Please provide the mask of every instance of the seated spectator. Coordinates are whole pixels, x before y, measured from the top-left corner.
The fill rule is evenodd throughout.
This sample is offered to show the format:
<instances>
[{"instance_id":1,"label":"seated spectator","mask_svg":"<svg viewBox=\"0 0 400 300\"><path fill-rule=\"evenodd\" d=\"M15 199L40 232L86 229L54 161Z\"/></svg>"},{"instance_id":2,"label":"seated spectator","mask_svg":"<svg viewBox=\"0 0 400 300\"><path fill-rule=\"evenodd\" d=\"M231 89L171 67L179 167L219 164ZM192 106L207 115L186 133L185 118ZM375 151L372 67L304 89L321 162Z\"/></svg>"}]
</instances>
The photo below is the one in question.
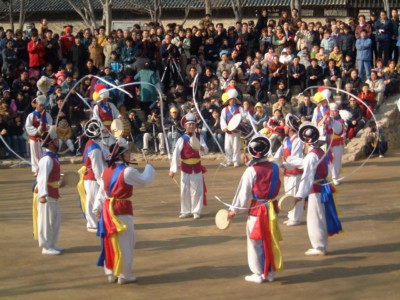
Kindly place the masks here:
<instances>
[{"instance_id":1,"label":"seated spectator","mask_svg":"<svg viewBox=\"0 0 400 300\"><path fill-rule=\"evenodd\" d=\"M280 110L279 109L275 109L272 117L270 118L269 119L266 125L266 128L268 131L269 138L271 142L271 152L274 153L278 150L285 136L284 127L285 126L284 119Z\"/></svg>"},{"instance_id":2,"label":"seated spectator","mask_svg":"<svg viewBox=\"0 0 400 300\"><path fill-rule=\"evenodd\" d=\"M277 55L275 55L273 61L268 68L269 80L268 88L268 92L271 93L272 89L275 85L275 84L281 80L286 82L286 69L285 65L280 62L279 63L279 59Z\"/></svg>"},{"instance_id":3,"label":"seated spectator","mask_svg":"<svg viewBox=\"0 0 400 300\"><path fill-rule=\"evenodd\" d=\"M260 81L261 80L255 79L248 88L247 91L250 95L253 102L258 102L265 103L269 101L268 95L265 89L262 89Z\"/></svg>"},{"instance_id":4,"label":"seated spectator","mask_svg":"<svg viewBox=\"0 0 400 300\"><path fill-rule=\"evenodd\" d=\"M289 102L292 97L291 91L287 86L287 85L285 81L279 81L277 87L276 92L276 96L275 101L278 101L279 98L284 97Z\"/></svg>"},{"instance_id":5,"label":"seated spectator","mask_svg":"<svg viewBox=\"0 0 400 300\"><path fill-rule=\"evenodd\" d=\"M159 153L164 156L166 150L165 145L165 141L162 129L161 120L157 109L153 109L148 116L146 124L145 123L146 130L143 136L143 150L146 156L149 152L150 142L154 140L155 153L161 152Z\"/></svg>"},{"instance_id":6,"label":"seated spectator","mask_svg":"<svg viewBox=\"0 0 400 300\"><path fill-rule=\"evenodd\" d=\"M311 61L311 65L306 69L306 86L307 88L311 86L322 86L323 78L323 70L318 64L318 63L317 59L313 58Z\"/></svg>"},{"instance_id":7,"label":"seated spectator","mask_svg":"<svg viewBox=\"0 0 400 300\"><path fill-rule=\"evenodd\" d=\"M56 105L51 108L51 110L50 114L54 121L57 120L57 116L59 118L69 118L69 105L68 101L62 105L64 101L64 96L60 95L61 96L57 96L56 101Z\"/></svg>"},{"instance_id":8,"label":"seated spectator","mask_svg":"<svg viewBox=\"0 0 400 300\"><path fill-rule=\"evenodd\" d=\"M228 86L231 79L232 79L229 75L227 70L223 70L221 75L222 76L218 77L220 85L220 89L223 90L225 90Z\"/></svg>"},{"instance_id":9,"label":"seated spectator","mask_svg":"<svg viewBox=\"0 0 400 300\"><path fill-rule=\"evenodd\" d=\"M347 131L346 135L349 140L350 140L355 137L358 132L365 126L365 123L363 118L364 114L364 112L359 105L357 101L354 97L350 97L349 105L344 108L351 113L352 117L346 122L347 124Z\"/></svg>"},{"instance_id":10,"label":"seated spectator","mask_svg":"<svg viewBox=\"0 0 400 300\"><path fill-rule=\"evenodd\" d=\"M351 98L353 94L355 96L357 95L357 91L353 89L353 84L351 83L346 83L345 86L345 91L346 91L352 95L349 95L346 93L342 93L341 96L340 102L340 106L342 109L346 109L350 102L350 98Z\"/></svg>"},{"instance_id":11,"label":"seated spectator","mask_svg":"<svg viewBox=\"0 0 400 300\"><path fill-rule=\"evenodd\" d=\"M302 123L303 122L307 121L311 122L314 110L316 106L317 105L310 100L310 95L306 94L308 95L304 95L303 100L300 104L299 107L299 117Z\"/></svg>"},{"instance_id":12,"label":"seated spectator","mask_svg":"<svg viewBox=\"0 0 400 300\"><path fill-rule=\"evenodd\" d=\"M97 75L99 73L99 69L95 64L94 66L94 61L92 59L88 59L85 65L85 66L82 67L82 76L91 75Z\"/></svg>"},{"instance_id":13,"label":"seated spectator","mask_svg":"<svg viewBox=\"0 0 400 300\"><path fill-rule=\"evenodd\" d=\"M305 47L300 51L298 52L297 57L298 55L300 59L299 63L303 65L306 69L311 65L310 61L310 57L308 48L306 47Z\"/></svg>"},{"instance_id":14,"label":"seated spectator","mask_svg":"<svg viewBox=\"0 0 400 300\"><path fill-rule=\"evenodd\" d=\"M267 67L273 62L273 58L276 54L277 55L274 50L274 48L270 47L269 46L267 54L266 52L264 56L264 63Z\"/></svg>"},{"instance_id":15,"label":"seated spectator","mask_svg":"<svg viewBox=\"0 0 400 300\"><path fill-rule=\"evenodd\" d=\"M374 92L376 101L377 101L377 104L376 108L377 108L382 104L384 96L385 87L384 80L380 78L379 79L376 71L371 71L370 78L366 82L369 86L370 92Z\"/></svg>"},{"instance_id":16,"label":"seated spectator","mask_svg":"<svg viewBox=\"0 0 400 300\"><path fill-rule=\"evenodd\" d=\"M335 61L335 66L341 68L343 59L343 55L341 51L340 50L339 46L334 46L333 50L332 51L329 55L329 59L331 59Z\"/></svg>"},{"instance_id":17,"label":"seated spectator","mask_svg":"<svg viewBox=\"0 0 400 300\"><path fill-rule=\"evenodd\" d=\"M265 110L261 102L257 102L254 108L255 110L254 114L252 116L257 125L257 129L259 130L263 127L263 123L267 121L268 121L269 117L267 112Z\"/></svg>"},{"instance_id":18,"label":"seated spectator","mask_svg":"<svg viewBox=\"0 0 400 300\"><path fill-rule=\"evenodd\" d=\"M363 83L360 77L357 69L352 69L350 73L350 77L346 79L345 83L350 83L353 85L353 89L359 92L361 91L362 83Z\"/></svg>"},{"instance_id":19,"label":"seated spectator","mask_svg":"<svg viewBox=\"0 0 400 300\"><path fill-rule=\"evenodd\" d=\"M19 116L15 116L9 123L8 130L7 134L10 136L12 149L19 155L22 157L26 157L26 142L23 135L24 133L24 125L26 125L22 122L22 118Z\"/></svg>"},{"instance_id":20,"label":"seated spectator","mask_svg":"<svg viewBox=\"0 0 400 300\"><path fill-rule=\"evenodd\" d=\"M345 57L344 61L343 61L341 69L342 73L342 78L345 83L350 76L351 70L355 68L354 63L352 59L351 55L347 54Z\"/></svg>"},{"instance_id":21,"label":"seated spectator","mask_svg":"<svg viewBox=\"0 0 400 300\"><path fill-rule=\"evenodd\" d=\"M380 126L378 131L375 121L372 121L368 123L368 126L366 130L365 145L365 152L367 156L375 157L378 153L380 158L383 158L388 149L388 143L387 143L383 128L381 127Z\"/></svg>"},{"instance_id":22,"label":"seated spectator","mask_svg":"<svg viewBox=\"0 0 400 300\"><path fill-rule=\"evenodd\" d=\"M178 109L174 106L170 109L169 114L169 116L165 119L164 124L164 126L167 131L167 136L169 148L171 152L175 149L175 145L180 136L184 133L184 130L180 125L181 118L178 113Z\"/></svg>"},{"instance_id":23,"label":"seated spectator","mask_svg":"<svg viewBox=\"0 0 400 300\"><path fill-rule=\"evenodd\" d=\"M268 75L267 75L264 73L261 65L257 65L255 69L254 74L251 74L248 81L247 86L249 86L256 80L258 80L261 86L261 89L266 90L268 89Z\"/></svg>"},{"instance_id":24,"label":"seated spectator","mask_svg":"<svg viewBox=\"0 0 400 300\"><path fill-rule=\"evenodd\" d=\"M321 40L320 47L324 49L325 54L329 56L333 49L337 44L334 38L332 37L331 36L331 32L328 28L327 30L325 30L323 39Z\"/></svg>"},{"instance_id":25,"label":"seated spectator","mask_svg":"<svg viewBox=\"0 0 400 300\"><path fill-rule=\"evenodd\" d=\"M325 54L325 52L324 48L319 48L319 52L315 55L316 60L317 58L318 64L324 71L327 67L328 59L329 59L329 55Z\"/></svg>"},{"instance_id":26,"label":"seated spectator","mask_svg":"<svg viewBox=\"0 0 400 300\"><path fill-rule=\"evenodd\" d=\"M360 108L363 110L365 117L367 121L372 117L372 112L374 111L376 104L375 96L374 93L369 90L369 85L365 82L362 86L361 92L358 93L358 98L359 98L366 103L365 104L359 103ZM368 110L366 106L364 105L367 105L369 109Z\"/></svg>"},{"instance_id":27,"label":"seated spectator","mask_svg":"<svg viewBox=\"0 0 400 300\"><path fill-rule=\"evenodd\" d=\"M293 58L294 57L287 52L289 52L287 48L284 48L282 51L280 56L279 57L279 62L287 66L292 62Z\"/></svg>"},{"instance_id":28,"label":"seated spectator","mask_svg":"<svg viewBox=\"0 0 400 300\"><path fill-rule=\"evenodd\" d=\"M297 85L300 86L301 91L305 90L306 72L305 68L302 64L298 63L300 62L300 58L297 56L293 58L293 62L289 64L288 69L289 88L293 89L293 86ZM289 97L288 100L290 100Z\"/></svg>"},{"instance_id":29,"label":"seated spectator","mask_svg":"<svg viewBox=\"0 0 400 300\"><path fill-rule=\"evenodd\" d=\"M330 59L328 63L328 67L324 70L324 78L323 82L325 86L334 87L336 86L337 89L341 88L342 83L341 76L341 72L339 68L335 66L335 61L331 59ZM338 89L337 91L337 95L339 93Z\"/></svg>"},{"instance_id":30,"label":"seated spectator","mask_svg":"<svg viewBox=\"0 0 400 300\"><path fill-rule=\"evenodd\" d=\"M280 114L283 118L285 118L287 114L292 112L292 108L290 104L290 102L289 104L284 96L280 96L278 99L278 100L272 107L272 111L274 111L279 110Z\"/></svg>"},{"instance_id":31,"label":"seated spectator","mask_svg":"<svg viewBox=\"0 0 400 300\"><path fill-rule=\"evenodd\" d=\"M197 60L196 56L192 56L190 59L190 60L186 67L186 74L188 74L190 70L191 66L192 67L196 68L198 74L201 75L203 70L202 69L200 65L197 61Z\"/></svg>"},{"instance_id":32,"label":"seated spectator","mask_svg":"<svg viewBox=\"0 0 400 300\"><path fill-rule=\"evenodd\" d=\"M57 127L57 133L59 141L59 150L60 154L64 154L66 152L61 152L62 148L62 145L65 144L68 148L71 153L71 154L75 154L75 151L74 146L72 140L72 129L69 124L66 118L60 118Z\"/></svg>"},{"instance_id":33,"label":"seated spectator","mask_svg":"<svg viewBox=\"0 0 400 300\"><path fill-rule=\"evenodd\" d=\"M396 62L392 60L389 61L389 66L385 71L383 76L384 76L385 91L384 94L386 97L390 96L398 91L399 89L400 76L399 75L396 68Z\"/></svg>"},{"instance_id":34,"label":"seated spectator","mask_svg":"<svg viewBox=\"0 0 400 300\"><path fill-rule=\"evenodd\" d=\"M227 53L222 53L221 56L221 60L218 64L216 74L218 77L222 76L222 73L225 69L228 73L228 77L233 78L234 78L236 73L236 69L234 65L230 60L229 62L229 57Z\"/></svg>"},{"instance_id":35,"label":"seated spectator","mask_svg":"<svg viewBox=\"0 0 400 300\"><path fill-rule=\"evenodd\" d=\"M15 100L13 99L11 103L14 103L14 105L12 105L15 115L18 116L23 117L24 112L27 106L29 106L29 103L25 98L22 92L19 92L18 94L17 92L17 96ZM7 92L6 90L5 92ZM9 91L8 93L10 93ZM4 93L3 94L4 96Z\"/></svg>"},{"instance_id":36,"label":"seated spectator","mask_svg":"<svg viewBox=\"0 0 400 300\"><path fill-rule=\"evenodd\" d=\"M375 67L371 70L374 71L377 73L378 78L380 78L384 79L384 73L385 67L381 58L377 58L375 62Z\"/></svg>"},{"instance_id":37,"label":"seated spectator","mask_svg":"<svg viewBox=\"0 0 400 300\"><path fill-rule=\"evenodd\" d=\"M73 75L72 73L68 73L67 75L66 73L66 77L65 81L61 84L62 93L65 95L67 95L69 91L73 88L76 83L76 81L73 77Z\"/></svg>"}]
</instances>

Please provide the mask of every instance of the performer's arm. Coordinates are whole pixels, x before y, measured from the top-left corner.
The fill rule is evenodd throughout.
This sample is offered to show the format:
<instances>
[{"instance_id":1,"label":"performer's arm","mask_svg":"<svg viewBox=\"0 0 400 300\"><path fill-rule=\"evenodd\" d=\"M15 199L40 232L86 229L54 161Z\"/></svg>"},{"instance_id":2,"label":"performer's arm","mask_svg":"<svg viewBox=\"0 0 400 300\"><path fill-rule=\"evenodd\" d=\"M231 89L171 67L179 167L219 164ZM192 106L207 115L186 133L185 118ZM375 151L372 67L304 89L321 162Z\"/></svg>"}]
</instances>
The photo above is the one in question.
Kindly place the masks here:
<instances>
[{"instance_id":1,"label":"performer's arm","mask_svg":"<svg viewBox=\"0 0 400 300\"><path fill-rule=\"evenodd\" d=\"M102 212L103 204L107 196L105 192L104 183L104 182L101 178L100 182L100 186L95 199L93 206L92 212L96 214L97 218L100 218L100 213Z\"/></svg>"},{"instance_id":2,"label":"performer's arm","mask_svg":"<svg viewBox=\"0 0 400 300\"><path fill-rule=\"evenodd\" d=\"M303 164L303 147L304 149L303 142L298 138L293 142L292 147L291 155L287 158L286 163L287 163L294 166L295 167L301 167Z\"/></svg>"},{"instance_id":3,"label":"performer's arm","mask_svg":"<svg viewBox=\"0 0 400 300\"><path fill-rule=\"evenodd\" d=\"M178 168L179 161L181 152L183 148L183 144L184 140L181 138L179 138L176 143L176 145L174 151L172 155L171 161L170 172L176 173Z\"/></svg>"},{"instance_id":4,"label":"performer's arm","mask_svg":"<svg viewBox=\"0 0 400 300\"><path fill-rule=\"evenodd\" d=\"M26 130L28 135L31 136L36 136L39 131L40 126L37 128L36 129L33 125L33 114L29 114L26 120L25 127Z\"/></svg>"},{"instance_id":5,"label":"performer's arm","mask_svg":"<svg viewBox=\"0 0 400 300\"><path fill-rule=\"evenodd\" d=\"M50 114L51 113L46 112L46 118L48 125L53 125L53 119Z\"/></svg>"},{"instance_id":6,"label":"performer's arm","mask_svg":"<svg viewBox=\"0 0 400 300\"><path fill-rule=\"evenodd\" d=\"M247 207L247 202L252 196L252 189L254 180L256 175L253 167L248 167L244 173L242 177L235 195L232 204L233 208L232 206L229 210L235 213L239 213L245 210L240 210L233 207L239 207L243 208Z\"/></svg>"},{"instance_id":7,"label":"performer's arm","mask_svg":"<svg viewBox=\"0 0 400 300\"><path fill-rule=\"evenodd\" d=\"M226 107L224 107L221 112L221 116L220 121L221 130L223 130L227 129L226 117L225 108Z\"/></svg>"},{"instance_id":8,"label":"performer's arm","mask_svg":"<svg viewBox=\"0 0 400 300\"><path fill-rule=\"evenodd\" d=\"M144 170L141 174L137 169L131 167L127 167L124 171L124 179L127 184L134 186L145 186L152 182L155 178L156 172L154 168L151 164L147 164Z\"/></svg>"},{"instance_id":9,"label":"performer's arm","mask_svg":"<svg viewBox=\"0 0 400 300\"><path fill-rule=\"evenodd\" d=\"M313 112L312 119L311 121L313 125L318 126L318 121L317 117L318 113L318 107L319 106L315 107Z\"/></svg>"},{"instance_id":10,"label":"performer's arm","mask_svg":"<svg viewBox=\"0 0 400 300\"><path fill-rule=\"evenodd\" d=\"M314 178L317 166L318 160L319 160L317 155L313 153L309 153L304 159L303 164L303 172L299 188L296 194L296 198L299 198L303 199L307 197L308 196L314 181Z\"/></svg>"},{"instance_id":11,"label":"performer's arm","mask_svg":"<svg viewBox=\"0 0 400 300\"><path fill-rule=\"evenodd\" d=\"M200 144L202 148L201 152L200 150L201 153L199 154L204 155L208 154L209 149L208 148L206 143L203 137L203 136L200 135Z\"/></svg>"},{"instance_id":12,"label":"performer's arm","mask_svg":"<svg viewBox=\"0 0 400 300\"><path fill-rule=\"evenodd\" d=\"M41 202L46 202L46 198L48 194L48 181L49 175L53 167L53 161L50 156L46 156L39 160L39 169L37 177L37 182L38 192L37 197L40 201ZM41 198L44 198L44 201L41 200Z\"/></svg>"},{"instance_id":13,"label":"performer's arm","mask_svg":"<svg viewBox=\"0 0 400 300\"><path fill-rule=\"evenodd\" d=\"M93 119L94 117L97 121L102 122L99 114L99 105L97 104L95 104L93 108Z\"/></svg>"},{"instance_id":14,"label":"performer's arm","mask_svg":"<svg viewBox=\"0 0 400 300\"><path fill-rule=\"evenodd\" d=\"M109 103L112 111L113 120L114 119L122 117L120 113L116 107L113 103Z\"/></svg>"},{"instance_id":15,"label":"performer's arm","mask_svg":"<svg viewBox=\"0 0 400 300\"><path fill-rule=\"evenodd\" d=\"M95 149L89 152L88 156L91 160L91 167L94 173L96 180L99 185L102 180L101 175L104 169L104 163L102 155L102 151L99 149Z\"/></svg>"}]
</instances>

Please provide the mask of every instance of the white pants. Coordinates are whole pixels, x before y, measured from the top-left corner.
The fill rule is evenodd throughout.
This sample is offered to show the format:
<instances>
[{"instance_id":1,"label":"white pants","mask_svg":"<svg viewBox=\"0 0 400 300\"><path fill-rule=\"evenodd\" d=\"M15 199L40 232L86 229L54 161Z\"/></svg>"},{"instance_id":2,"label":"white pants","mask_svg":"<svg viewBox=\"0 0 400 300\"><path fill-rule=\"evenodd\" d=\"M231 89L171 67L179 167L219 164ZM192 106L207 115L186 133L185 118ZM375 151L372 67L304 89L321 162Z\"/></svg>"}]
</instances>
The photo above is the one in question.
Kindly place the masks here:
<instances>
[{"instance_id":1,"label":"white pants","mask_svg":"<svg viewBox=\"0 0 400 300\"><path fill-rule=\"evenodd\" d=\"M227 159L227 163L232 163L232 162L239 165L240 164L241 154L240 152L241 148L241 144L240 133L234 133L230 134L226 133L225 136L225 142L224 144L225 152Z\"/></svg>"},{"instance_id":2,"label":"white pants","mask_svg":"<svg viewBox=\"0 0 400 300\"><path fill-rule=\"evenodd\" d=\"M37 204L38 210L38 237L39 247L46 248L51 248L55 246L57 242L60 227L61 219L61 215L59 203L56 199L47 196L47 203L40 203L38 198Z\"/></svg>"},{"instance_id":3,"label":"white pants","mask_svg":"<svg viewBox=\"0 0 400 300\"><path fill-rule=\"evenodd\" d=\"M254 216L248 216L247 223L247 246L248 260L248 264L250 269L253 274L262 275L264 272L264 248L262 240L258 240L250 239L249 237L258 218Z\"/></svg>"},{"instance_id":4,"label":"white pants","mask_svg":"<svg viewBox=\"0 0 400 300\"><path fill-rule=\"evenodd\" d=\"M301 178L302 174L297 175L285 176L284 177L284 182L285 194L289 194L290 195L295 196L298 190L299 185L301 181ZM304 200L297 202L295 206L292 210L288 212L288 217L289 221L298 222L300 222L302 218L304 210Z\"/></svg>"},{"instance_id":5,"label":"white pants","mask_svg":"<svg viewBox=\"0 0 400 300\"><path fill-rule=\"evenodd\" d=\"M39 161L43 154L43 152L40 141L29 140L30 149L31 163L32 172L36 175L38 171L38 167Z\"/></svg>"},{"instance_id":6,"label":"white pants","mask_svg":"<svg viewBox=\"0 0 400 300\"><path fill-rule=\"evenodd\" d=\"M204 187L203 184L203 176L202 172L195 174L196 173L189 174L181 171L181 214L187 214L191 213L194 214L201 214L203 206Z\"/></svg>"},{"instance_id":7,"label":"white pants","mask_svg":"<svg viewBox=\"0 0 400 300\"><path fill-rule=\"evenodd\" d=\"M343 145L338 145L340 146L332 146L331 148L333 159L330 165L330 168L331 178L335 180L340 178L340 173L342 160L343 152Z\"/></svg>"},{"instance_id":8,"label":"white pants","mask_svg":"<svg viewBox=\"0 0 400 300\"><path fill-rule=\"evenodd\" d=\"M143 138L143 149L149 149L149 144L150 142L153 138L151 134L149 133L144 133ZM157 134L157 137L159 141L159 149L161 150L165 150L165 141L163 133L162 134L161 132ZM157 151L157 149L154 150Z\"/></svg>"},{"instance_id":9,"label":"white pants","mask_svg":"<svg viewBox=\"0 0 400 300\"><path fill-rule=\"evenodd\" d=\"M65 142L65 143L70 151L72 152L74 151L74 147L71 139L67 139ZM59 139L59 150L61 150L63 143L64 143L62 139Z\"/></svg>"},{"instance_id":10,"label":"white pants","mask_svg":"<svg viewBox=\"0 0 400 300\"><path fill-rule=\"evenodd\" d=\"M307 223L307 228L310 241L313 248L321 250L326 250L328 243L328 239L327 226L325 214L325 205L321 201L321 194L314 193L309 195L308 200Z\"/></svg>"},{"instance_id":11,"label":"white pants","mask_svg":"<svg viewBox=\"0 0 400 300\"><path fill-rule=\"evenodd\" d=\"M127 278L132 275L132 263L134 255L134 249L136 241L135 238L134 223L134 219L132 215L116 215L126 226L126 231L122 234L118 234L118 239L122 255L122 261L123 265L119 277L123 278ZM105 275L113 275L113 270L108 269L104 267L105 271Z\"/></svg>"},{"instance_id":12,"label":"white pants","mask_svg":"<svg viewBox=\"0 0 400 300\"><path fill-rule=\"evenodd\" d=\"M96 196L99 190L99 184L94 180L84 180L84 185L86 196L86 201L85 214L87 222L87 228L97 228L98 221L95 214L93 213L93 209L94 203L96 199Z\"/></svg>"}]
</instances>

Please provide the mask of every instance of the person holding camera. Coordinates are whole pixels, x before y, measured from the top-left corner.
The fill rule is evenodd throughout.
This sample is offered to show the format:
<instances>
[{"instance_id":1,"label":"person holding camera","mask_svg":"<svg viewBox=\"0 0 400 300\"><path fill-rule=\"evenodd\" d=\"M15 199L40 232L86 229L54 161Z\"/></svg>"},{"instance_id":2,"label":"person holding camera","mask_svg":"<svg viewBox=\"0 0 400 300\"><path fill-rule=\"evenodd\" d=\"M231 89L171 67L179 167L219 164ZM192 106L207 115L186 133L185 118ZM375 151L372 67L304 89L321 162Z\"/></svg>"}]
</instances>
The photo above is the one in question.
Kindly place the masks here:
<instances>
[{"instance_id":1,"label":"person holding camera","mask_svg":"<svg viewBox=\"0 0 400 300\"><path fill-rule=\"evenodd\" d=\"M149 152L149 147L150 141L154 140L154 145L155 149L153 150L157 153L158 152L157 145L157 140L158 138L160 154L163 155L165 154L165 141L162 129L161 119L160 118L158 109L153 109L149 115L148 114L147 122L145 126L146 127L146 131L143 136L143 151L146 156Z\"/></svg>"},{"instance_id":2,"label":"person holding camera","mask_svg":"<svg viewBox=\"0 0 400 300\"><path fill-rule=\"evenodd\" d=\"M365 154L368 156L374 157L378 154L379 154L379 158L384 158L384 156L388 149L388 144L383 130L380 126L378 130L375 121L372 121L368 123L368 127L366 128L365 145L364 144L365 150Z\"/></svg>"},{"instance_id":3,"label":"person holding camera","mask_svg":"<svg viewBox=\"0 0 400 300\"><path fill-rule=\"evenodd\" d=\"M380 11L380 19L375 22L374 26L375 32L374 32L378 46L378 57L381 58L383 56L384 66L388 65L388 62L390 58L390 53L393 31L393 27L392 22L389 18L388 20L386 11Z\"/></svg>"}]
</instances>

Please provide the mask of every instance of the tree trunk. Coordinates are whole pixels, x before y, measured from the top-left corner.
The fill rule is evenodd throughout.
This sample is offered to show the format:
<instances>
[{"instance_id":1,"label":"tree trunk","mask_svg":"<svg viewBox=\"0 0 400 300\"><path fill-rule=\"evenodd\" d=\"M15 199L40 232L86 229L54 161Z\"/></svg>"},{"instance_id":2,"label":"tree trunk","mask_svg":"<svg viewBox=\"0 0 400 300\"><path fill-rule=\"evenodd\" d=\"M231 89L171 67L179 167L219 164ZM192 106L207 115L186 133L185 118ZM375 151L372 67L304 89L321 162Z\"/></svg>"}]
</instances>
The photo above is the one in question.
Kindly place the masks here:
<instances>
[{"instance_id":1,"label":"tree trunk","mask_svg":"<svg viewBox=\"0 0 400 300\"><path fill-rule=\"evenodd\" d=\"M82 11L79 7L80 6L78 6L70 0L65 0L69 3L76 13L78 13L84 23L85 27L92 28L92 24L90 20L88 19L90 18L85 7L84 6ZM81 6L83 6L83 3L80 3Z\"/></svg>"},{"instance_id":2,"label":"tree trunk","mask_svg":"<svg viewBox=\"0 0 400 300\"><path fill-rule=\"evenodd\" d=\"M107 36L111 34L112 28L112 0L106 0L104 4L103 10L104 12L105 18L105 22L106 34Z\"/></svg>"},{"instance_id":3,"label":"tree trunk","mask_svg":"<svg viewBox=\"0 0 400 300\"><path fill-rule=\"evenodd\" d=\"M389 1L387 0L383 0L384 8L384 9L386 12L389 19L391 18L390 5Z\"/></svg>"},{"instance_id":4,"label":"tree trunk","mask_svg":"<svg viewBox=\"0 0 400 300\"><path fill-rule=\"evenodd\" d=\"M90 20L91 26L93 30L97 28L96 16L95 16L93 7L92 0L86 0L87 2L87 12Z\"/></svg>"},{"instance_id":5,"label":"tree trunk","mask_svg":"<svg viewBox=\"0 0 400 300\"><path fill-rule=\"evenodd\" d=\"M25 22L26 12L26 10L29 5L29 0L20 0L19 20L19 22L18 26L20 30L23 30L23 26Z\"/></svg>"},{"instance_id":6,"label":"tree trunk","mask_svg":"<svg viewBox=\"0 0 400 300\"><path fill-rule=\"evenodd\" d=\"M183 21L181 25L183 27L187 20L189 14L190 12L191 7L190 9L190 7L186 7L185 9L185 13Z\"/></svg>"},{"instance_id":7,"label":"tree trunk","mask_svg":"<svg viewBox=\"0 0 400 300\"><path fill-rule=\"evenodd\" d=\"M10 28L14 33L14 26L13 11L13 0L9 0L9 14Z\"/></svg>"},{"instance_id":8,"label":"tree trunk","mask_svg":"<svg viewBox=\"0 0 400 300\"><path fill-rule=\"evenodd\" d=\"M205 14L209 14L212 15L212 1L210 0L205 0Z\"/></svg>"},{"instance_id":9,"label":"tree trunk","mask_svg":"<svg viewBox=\"0 0 400 300\"><path fill-rule=\"evenodd\" d=\"M231 1L232 5L232 8L235 15L235 18L236 22L241 22L243 17L242 8L242 0L233 0Z\"/></svg>"}]
</instances>

